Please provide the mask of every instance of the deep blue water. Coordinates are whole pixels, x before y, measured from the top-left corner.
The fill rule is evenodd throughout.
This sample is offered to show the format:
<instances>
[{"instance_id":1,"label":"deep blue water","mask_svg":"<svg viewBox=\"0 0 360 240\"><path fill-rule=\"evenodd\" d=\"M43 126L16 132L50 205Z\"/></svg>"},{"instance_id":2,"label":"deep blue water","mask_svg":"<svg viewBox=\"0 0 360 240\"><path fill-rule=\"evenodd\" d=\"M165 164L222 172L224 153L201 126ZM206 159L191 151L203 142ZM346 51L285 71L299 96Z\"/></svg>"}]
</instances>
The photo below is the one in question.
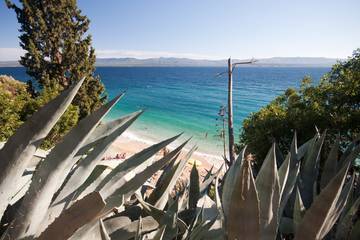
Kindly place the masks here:
<instances>
[{"instance_id":1,"label":"deep blue water","mask_svg":"<svg viewBox=\"0 0 360 240\"><path fill-rule=\"evenodd\" d=\"M215 152L220 152L220 141L216 136L216 120L219 107L226 104L227 92L227 74L217 77L219 73L224 72L226 68L185 67L98 67L96 71L100 76L107 90L108 96L112 97L127 89L126 95L107 117L107 119L112 119L145 107L146 111L131 129L138 135L155 140L159 140L184 131L186 136L193 136L194 141L200 146L200 151ZM263 67L236 68L234 75L234 122L236 131L238 135L242 120L252 112L257 111L289 87L299 87L302 78L306 75L312 76L314 82L318 82L322 75L327 72L330 68L303 68ZM8 74L19 80L26 81L28 78L23 68L0 68L0 74Z\"/></svg>"}]
</instances>

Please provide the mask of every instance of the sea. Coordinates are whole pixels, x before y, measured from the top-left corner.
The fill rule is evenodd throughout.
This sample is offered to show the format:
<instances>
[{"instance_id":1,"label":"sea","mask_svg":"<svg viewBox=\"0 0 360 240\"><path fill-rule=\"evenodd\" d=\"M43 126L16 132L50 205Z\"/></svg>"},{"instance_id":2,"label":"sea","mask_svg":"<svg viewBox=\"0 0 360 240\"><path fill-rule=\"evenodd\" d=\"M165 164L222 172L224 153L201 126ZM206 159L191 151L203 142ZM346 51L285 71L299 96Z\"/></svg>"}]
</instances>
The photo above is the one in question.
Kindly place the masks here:
<instances>
[{"instance_id":1,"label":"sea","mask_svg":"<svg viewBox=\"0 0 360 240\"><path fill-rule=\"evenodd\" d=\"M198 146L198 151L210 155L222 155L222 140L219 136L223 126L222 120L218 115L220 107L227 105L227 89L228 83L227 79L226 68L216 67L97 67L96 72L100 77L106 88L106 93L110 99L122 92L126 91L125 95L106 117L104 121L110 121L140 109L145 109L144 114L127 130L126 136L141 141L154 143L183 132L182 139L192 137L191 144ZM234 70L233 81L234 124L235 138L239 138L243 120L250 115L265 106L289 87L299 88L303 76L311 76L315 85L330 68L322 67L257 67L239 67ZM29 79L23 67L4 67L0 69L0 74L10 75L19 80L25 81Z\"/></svg>"}]
</instances>

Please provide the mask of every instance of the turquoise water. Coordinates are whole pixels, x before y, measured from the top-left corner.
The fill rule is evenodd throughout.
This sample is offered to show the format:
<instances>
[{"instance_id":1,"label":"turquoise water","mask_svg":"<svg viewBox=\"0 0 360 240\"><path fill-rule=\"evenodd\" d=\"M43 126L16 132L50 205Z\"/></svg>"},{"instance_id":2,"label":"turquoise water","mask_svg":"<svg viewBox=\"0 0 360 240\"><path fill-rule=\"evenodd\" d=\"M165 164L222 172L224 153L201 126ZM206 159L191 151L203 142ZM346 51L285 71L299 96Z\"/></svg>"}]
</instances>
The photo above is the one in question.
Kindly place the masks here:
<instances>
[{"instance_id":1,"label":"turquoise water","mask_svg":"<svg viewBox=\"0 0 360 240\"><path fill-rule=\"evenodd\" d=\"M219 73L224 72L226 68L186 67L98 67L96 72L101 78L105 85L110 98L126 89L126 95L105 119L110 120L139 109L147 110L129 130L141 138L157 141L184 131L184 137L193 136L193 143L199 144L199 151L221 154L221 140L215 136L217 132L217 113L221 105L226 105L227 91L227 75L216 77ZM234 75L234 124L237 137L240 130L242 120L251 113L258 110L284 91L287 87L299 87L301 79L306 75L310 75L316 83L323 74L327 72L329 68L292 68L270 67L247 67L236 69ZM9 74L20 80L28 80L24 68L0 68L0 74Z\"/></svg>"}]
</instances>

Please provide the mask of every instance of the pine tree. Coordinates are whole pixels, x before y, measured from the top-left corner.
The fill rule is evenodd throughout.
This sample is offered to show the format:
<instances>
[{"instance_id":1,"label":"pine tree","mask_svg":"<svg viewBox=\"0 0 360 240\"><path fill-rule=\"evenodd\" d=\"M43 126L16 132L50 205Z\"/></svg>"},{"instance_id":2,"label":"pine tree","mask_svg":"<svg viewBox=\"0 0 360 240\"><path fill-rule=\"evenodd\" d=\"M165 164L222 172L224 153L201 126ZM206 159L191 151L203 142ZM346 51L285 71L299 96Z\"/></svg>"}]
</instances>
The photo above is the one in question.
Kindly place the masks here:
<instances>
[{"instance_id":1,"label":"pine tree","mask_svg":"<svg viewBox=\"0 0 360 240\"><path fill-rule=\"evenodd\" d=\"M100 106L105 100L104 91L104 87L98 76L94 76L95 66L95 54L94 49L91 45L91 36L87 34L90 22L88 18L81 14L81 10L78 9L76 0L20 0L21 7L17 6L9 0L5 0L9 8L15 11L20 27L20 45L25 51L25 55L21 57L20 63L25 67L28 75L37 82L40 88L44 90L57 92L67 87L73 82L85 77L85 81L73 103L79 109L80 119L86 116Z\"/></svg>"}]
</instances>

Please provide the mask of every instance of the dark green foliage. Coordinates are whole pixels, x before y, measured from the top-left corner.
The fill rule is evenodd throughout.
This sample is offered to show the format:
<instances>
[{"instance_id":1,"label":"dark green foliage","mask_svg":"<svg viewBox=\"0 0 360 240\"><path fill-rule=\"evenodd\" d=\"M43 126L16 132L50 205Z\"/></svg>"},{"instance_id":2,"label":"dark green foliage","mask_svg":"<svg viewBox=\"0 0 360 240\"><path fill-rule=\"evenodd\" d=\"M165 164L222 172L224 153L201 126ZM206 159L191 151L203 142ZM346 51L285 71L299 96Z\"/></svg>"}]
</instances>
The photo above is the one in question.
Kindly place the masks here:
<instances>
[{"instance_id":1,"label":"dark green foliage","mask_svg":"<svg viewBox=\"0 0 360 240\"><path fill-rule=\"evenodd\" d=\"M79 107L75 105L71 104L50 132L42 144L42 148L47 149L51 148L55 143L59 142L62 138L64 136L76 125L79 119ZM25 117L29 116L38 109L54 98L59 94L59 91L55 89L50 89L52 90L46 88L42 91L40 95L26 103L23 110Z\"/></svg>"},{"instance_id":2,"label":"dark green foliage","mask_svg":"<svg viewBox=\"0 0 360 240\"><path fill-rule=\"evenodd\" d=\"M42 106L58 95L59 91L56 89L49 90L48 88L44 88L40 95L33 98L26 88L26 85L8 76L0 76L0 141L6 141L21 125L30 116ZM52 147L54 143L58 142L78 121L79 117L79 112L78 107L74 105L70 105L66 111L44 141L42 147L46 149Z\"/></svg>"},{"instance_id":3,"label":"dark green foliage","mask_svg":"<svg viewBox=\"0 0 360 240\"><path fill-rule=\"evenodd\" d=\"M6 76L0 76L0 141L4 141L12 135L15 131L23 122L25 120L23 116L24 114L23 110L26 104L31 98L30 94L26 90L26 85L13 79L13 78Z\"/></svg>"},{"instance_id":4,"label":"dark green foliage","mask_svg":"<svg viewBox=\"0 0 360 240\"><path fill-rule=\"evenodd\" d=\"M61 122L52 130L52 135L48 137L46 147L58 141L70 127L74 126L78 120L84 118L103 104L106 99L104 92L104 87L98 76L94 76L95 66L95 52L91 45L91 36L85 33L88 31L90 21L86 16L82 15L77 6L77 1L73 0L56 0L42 1L38 0L32 1L24 0L20 0L20 6L15 5L9 0L5 0L9 8L15 11L20 27L20 46L25 50L25 54L21 58L20 62L26 69L27 74L31 77L31 81L36 82L41 90L41 103L30 104L27 114L29 114L37 109L41 105L56 95L61 90L68 87L74 81L78 81L85 76L85 81L67 112L63 117ZM28 90L30 92L34 90L31 86Z\"/></svg>"},{"instance_id":5,"label":"dark green foliage","mask_svg":"<svg viewBox=\"0 0 360 240\"><path fill-rule=\"evenodd\" d=\"M322 130L327 129L331 129L328 133L334 139L336 134L340 133L342 143L347 142L355 138L360 133L360 49L354 52L352 57L346 61L335 64L332 68L330 72L323 76L323 77L318 85L313 85L310 77L305 77L302 82L300 89L289 88L285 92L259 111L250 115L243 123L243 129L240 136L240 145L248 145L249 152L254 153L258 161L264 158L273 141L277 141L282 151L289 148L293 133L289 130L298 130L298 138L300 144L313 136L316 127Z\"/></svg>"}]
</instances>

